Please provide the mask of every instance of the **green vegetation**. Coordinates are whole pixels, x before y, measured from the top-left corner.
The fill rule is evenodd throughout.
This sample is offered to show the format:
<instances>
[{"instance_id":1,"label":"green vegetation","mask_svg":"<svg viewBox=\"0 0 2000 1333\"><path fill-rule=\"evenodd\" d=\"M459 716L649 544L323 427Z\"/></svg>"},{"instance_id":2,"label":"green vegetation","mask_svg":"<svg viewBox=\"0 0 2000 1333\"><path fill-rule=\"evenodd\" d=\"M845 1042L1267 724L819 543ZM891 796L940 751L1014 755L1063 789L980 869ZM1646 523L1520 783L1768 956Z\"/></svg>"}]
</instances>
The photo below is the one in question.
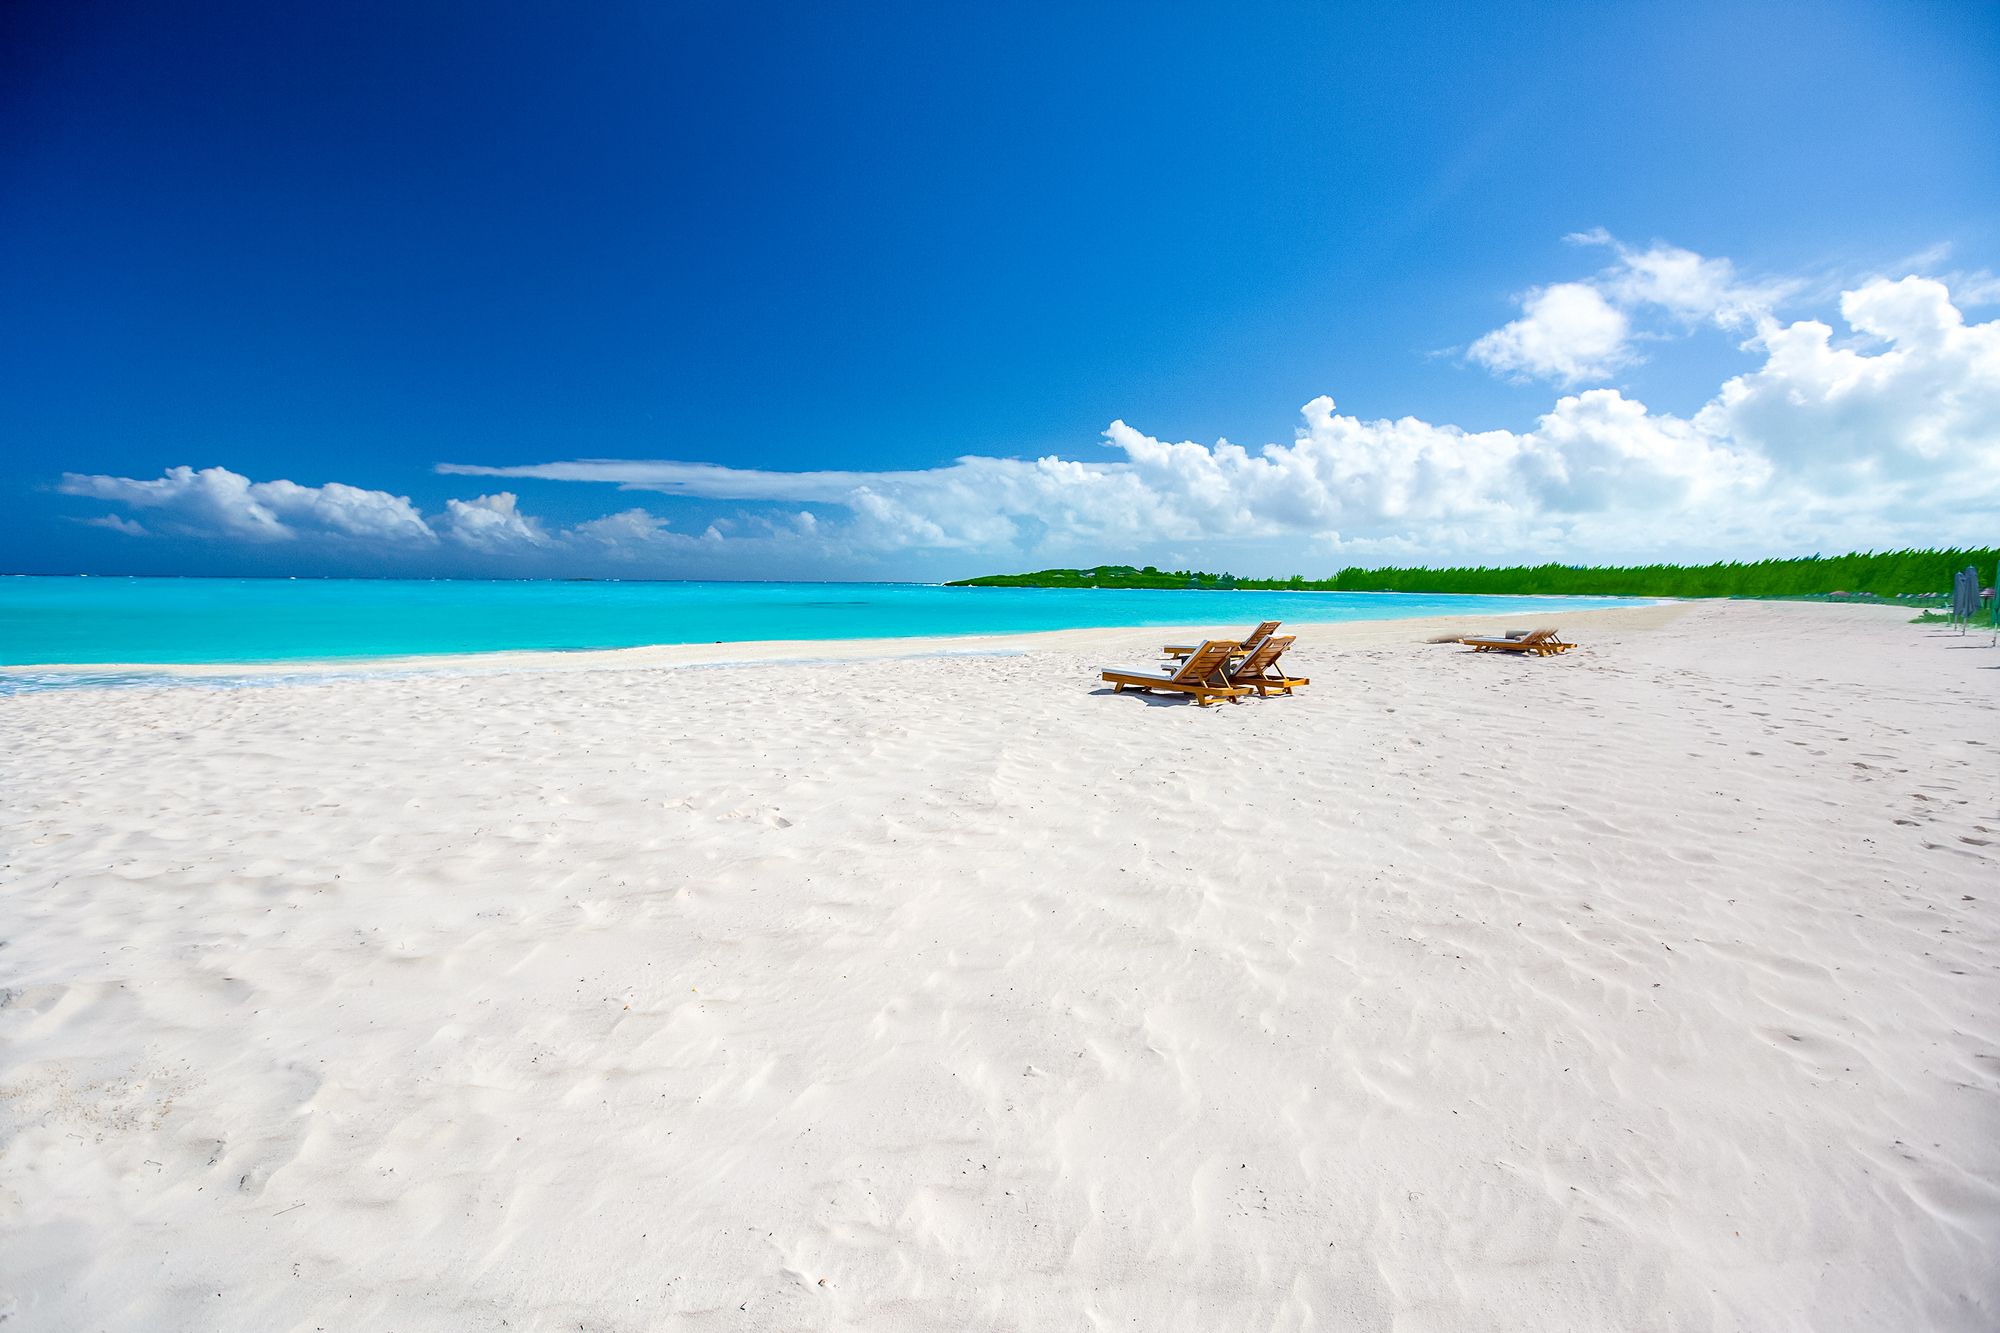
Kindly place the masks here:
<instances>
[{"instance_id":1,"label":"green vegetation","mask_svg":"<svg viewBox=\"0 0 2000 1333\"><path fill-rule=\"evenodd\" d=\"M1911 624L1949 623L1953 620L1948 606L1928 608L1913 617ZM1995 625L1995 617L2000 615L2000 611L1989 605L1981 610L1968 624L1971 629L1992 629Z\"/></svg>"},{"instance_id":2,"label":"green vegetation","mask_svg":"<svg viewBox=\"0 0 2000 1333\"><path fill-rule=\"evenodd\" d=\"M1576 566L1555 564L1489 568L1346 568L1327 578L1252 579L1196 571L1110 565L1087 569L1056 569L962 580L949 586L1374 591L1490 594L1613 595L1680 597L1932 597L1950 588L1953 572L1971 563L1991 578L2000 548L1953 549L1891 551L1700 565Z\"/></svg>"}]
</instances>

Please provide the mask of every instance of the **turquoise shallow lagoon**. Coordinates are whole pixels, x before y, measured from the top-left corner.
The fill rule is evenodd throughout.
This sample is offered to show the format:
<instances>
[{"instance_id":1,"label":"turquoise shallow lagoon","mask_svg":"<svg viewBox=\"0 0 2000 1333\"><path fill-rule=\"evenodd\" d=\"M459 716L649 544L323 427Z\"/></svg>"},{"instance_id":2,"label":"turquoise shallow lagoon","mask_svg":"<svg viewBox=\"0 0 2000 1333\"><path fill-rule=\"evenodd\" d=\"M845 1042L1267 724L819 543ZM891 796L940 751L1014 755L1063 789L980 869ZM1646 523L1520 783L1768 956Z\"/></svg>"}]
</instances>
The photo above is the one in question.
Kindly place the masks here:
<instances>
[{"instance_id":1,"label":"turquoise shallow lagoon","mask_svg":"<svg viewBox=\"0 0 2000 1333\"><path fill-rule=\"evenodd\" d=\"M0 665L269 663L534 650L590 650L660 644L995 634L1093 627L1191 625L1244 628L1265 617L1307 623L1518 612L1525 624L1566 610L1641 603L1609 598L1530 598L1356 593L958 588L901 584L156 579L0 577Z\"/></svg>"}]
</instances>

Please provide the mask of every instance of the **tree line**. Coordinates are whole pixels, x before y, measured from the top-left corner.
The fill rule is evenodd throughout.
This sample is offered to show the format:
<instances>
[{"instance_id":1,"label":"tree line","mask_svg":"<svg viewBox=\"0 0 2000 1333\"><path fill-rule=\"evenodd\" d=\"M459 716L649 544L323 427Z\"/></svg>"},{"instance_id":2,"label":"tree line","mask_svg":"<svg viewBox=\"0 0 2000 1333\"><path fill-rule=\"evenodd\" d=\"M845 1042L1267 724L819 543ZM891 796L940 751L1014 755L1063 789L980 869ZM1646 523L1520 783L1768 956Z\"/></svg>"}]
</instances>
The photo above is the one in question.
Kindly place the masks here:
<instances>
[{"instance_id":1,"label":"tree line","mask_svg":"<svg viewBox=\"0 0 2000 1333\"><path fill-rule=\"evenodd\" d=\"M1371 591L1524 595L1615 595L1681 597L1797 597L1841 593L1893 597L1948 592L1954 572L1970 563L1991 581L2000 548L1928 548L1687 565L1666 563L1624 566L1563 565L1344 568L1326 578L1257 579L1193 570L1162 570L1152 566L1107 565L1086 569L1054 569L957 581L948 586L1084 587L1230 590Z\"/></svg>"}]
</instances>

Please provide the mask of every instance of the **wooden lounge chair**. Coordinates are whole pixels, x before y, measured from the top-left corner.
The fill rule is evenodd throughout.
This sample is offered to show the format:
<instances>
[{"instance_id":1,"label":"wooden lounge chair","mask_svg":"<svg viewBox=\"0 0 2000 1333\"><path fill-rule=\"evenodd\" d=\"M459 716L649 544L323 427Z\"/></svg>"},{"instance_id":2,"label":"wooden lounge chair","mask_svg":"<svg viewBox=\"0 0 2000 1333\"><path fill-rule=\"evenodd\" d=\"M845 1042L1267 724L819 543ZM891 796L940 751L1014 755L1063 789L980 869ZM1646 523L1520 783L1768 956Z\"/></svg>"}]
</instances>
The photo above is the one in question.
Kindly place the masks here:
<instances>
[{"instance_id":1,"label":"wooden lounge chair","mask_svg":"<svg viewBox=\"0 0 2000 1333\"><path fill-rule=\"evenodd\" d=\"M1278 661L1295 641L1295 636L1276 636L1268 639L1227 675L1230 684L1254 688L1260 697L1266 697L1273 689L1289 696L1295 687L1310 684L1309 678L1290 678L1278 666Z\"/></svg>"},{"instance_id":2,"label":"wooden lounge chair","mask_svg":"<svg viewBox=\"0 0 2000 1333\"><path fill-rule=\"evenodd\" d=\"M1480 651L1501 651L1546 656L1559 654L1577 646L1560 640L1556 628L1536 629L1520 638L1500 638L1466 637L1457 641Z\"/></svg>"},{"instance_id":3,"label":"wooden lounge chair","mask_svg":"<svg viewBox=\"0 0 2000 1333\"><path fill-rule=\"evenodd\" d=\"M1196 647L1185 661L1172 670L1143 668L1103 669L1102 679L1114 684L1114 693L1122 693L1127 687L1143 691L1158 689L1191 694L1202 707L1218 698L1237 702L1251 691L1249 687L1231 684L1226 675L1231 655L1241 647L1235 640L1210 640Z\"/></svg>"},{"instance_id":4,"label":"wooden lounge chair","mask_svg":"<svg viewBox=\"0 0 2000 1333\"><path fill-rule=\"evenodd\" d=\"M1240 655L1254 652L1274 633L1281 623L1277 620L1260 623L1246 638L1239 642L1236 650ZM1200 645L1182 645L1164 645L1162 652L1176 658L1185 659L1194 653Z\"/></svg>"}]
</instances>

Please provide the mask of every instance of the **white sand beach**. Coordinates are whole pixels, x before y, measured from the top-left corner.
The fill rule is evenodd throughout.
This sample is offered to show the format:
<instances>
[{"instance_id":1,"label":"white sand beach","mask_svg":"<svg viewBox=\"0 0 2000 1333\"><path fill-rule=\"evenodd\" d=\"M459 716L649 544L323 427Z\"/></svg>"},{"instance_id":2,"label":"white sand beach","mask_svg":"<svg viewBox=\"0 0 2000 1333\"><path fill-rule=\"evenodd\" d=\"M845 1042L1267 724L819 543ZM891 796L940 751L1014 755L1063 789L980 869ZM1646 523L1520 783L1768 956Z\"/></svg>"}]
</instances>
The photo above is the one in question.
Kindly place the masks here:
<instances>
[{"instance_id":1,"label":"white sand beach","mask_svg":"<svg viewBox=\"0 0 2000 1333\"><path fill-rule=\"evenodd\" d=\"M925 645L653 650L478 674L35 694L0 702L0 1323L28 1330L869 1329L1993 1329L2000 1299L2000 651L1877 607L1731 603L1612 610L1560 618L1578 652L1524 661L1422 642L1465 621L1298 627L1299 695L1215 706L1109 692L1095 668L1150 658L1169 631L1113 630L931 646L1010 654L911 657Z\"/></svg>"}]
</instances>

